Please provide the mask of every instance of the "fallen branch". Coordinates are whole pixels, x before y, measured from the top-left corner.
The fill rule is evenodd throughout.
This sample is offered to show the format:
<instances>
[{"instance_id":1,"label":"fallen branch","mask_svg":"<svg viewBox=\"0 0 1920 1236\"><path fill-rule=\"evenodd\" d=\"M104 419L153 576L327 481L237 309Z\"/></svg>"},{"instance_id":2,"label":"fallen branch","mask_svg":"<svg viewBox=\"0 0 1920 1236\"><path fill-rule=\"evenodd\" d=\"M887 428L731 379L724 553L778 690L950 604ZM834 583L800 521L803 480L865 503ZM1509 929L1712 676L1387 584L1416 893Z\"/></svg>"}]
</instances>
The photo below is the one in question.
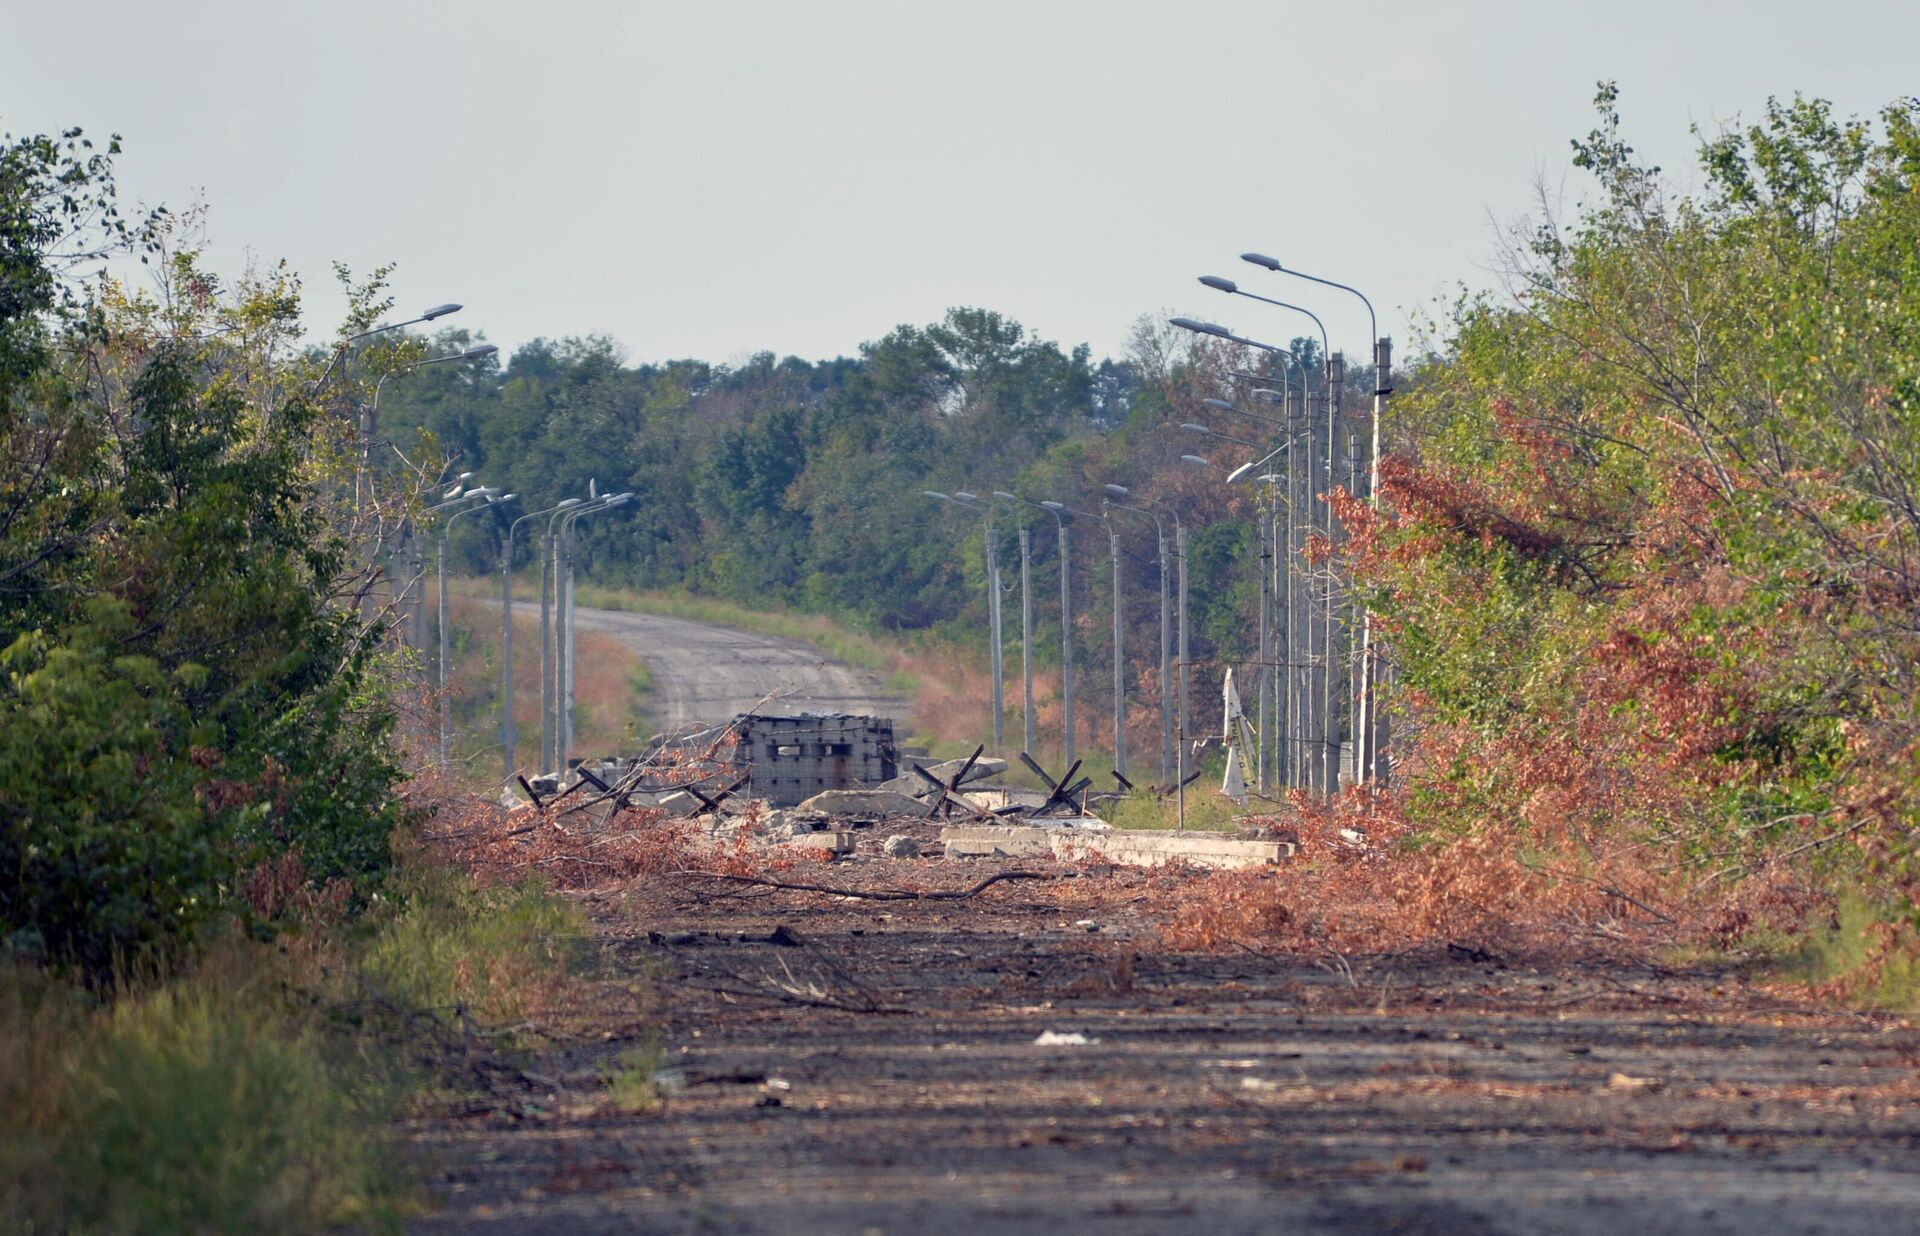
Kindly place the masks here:
<instances>
[{"instance_id":1,"label":"fallen branch","mask_svg":"<svg viewBox=\"0 0 1920 1236\"><path fill-rule=\"evenodd\" d=\"M1052 880L1060 877L1051 873L1016 871L995 873L964 890L945 890L923 891L893 889L873 890L859 890L815 884L786 882L759 875L744 875L693 869L669 873L675 875L706 877L766 887L786 891L813 892L858 899L887 901L928 900L958 901L970 898L999 882L1017 880Z\"/></svg>"}]
</instances>

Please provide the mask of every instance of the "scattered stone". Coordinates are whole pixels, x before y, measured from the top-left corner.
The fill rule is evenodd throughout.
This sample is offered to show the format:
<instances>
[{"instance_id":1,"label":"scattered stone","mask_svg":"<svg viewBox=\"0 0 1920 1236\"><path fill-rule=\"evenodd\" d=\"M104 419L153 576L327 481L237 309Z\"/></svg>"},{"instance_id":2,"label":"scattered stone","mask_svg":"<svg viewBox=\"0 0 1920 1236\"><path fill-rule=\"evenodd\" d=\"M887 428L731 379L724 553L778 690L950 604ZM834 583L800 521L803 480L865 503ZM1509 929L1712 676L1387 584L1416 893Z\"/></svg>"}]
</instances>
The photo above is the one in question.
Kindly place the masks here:
<instances>
[{"instance_id":1,"label":"scattered stone","mask_svg":"<svg viewBox=\"0 0 1920 1236\"><path fill-rule=\"evenodd\" d=\"M1079 1046L1097 1044L1100 1040L1096 1038L1091 1038L1080 1032L1061 1032L1043 1031L1034 1041L1035 1046Z\"/></svg>"},{"instance_id":2,"label":"scattered stone","mask_svg":"<svg viewBox=\"0 0 1920 1236\"><path fill-rule=\"evenodd\" d=\"M1660 1078L1629 1075L1615 1071L1608 1078L1608 1088L1616 1090L1636 1091L1658 1089L1663 1084Z\"/></svg>"},{"instance_id":3,"label":"scattered stone","mask_svg":"<svg viewBox=\"0 0 1920 1236\"><path fill-rule=\"evenodd\" d=\"M889 858L918 858L921 854L921 845L917 839L904 835L894 835L888 837L883 844L883 853Z\"/></svg>"}]
</instances>

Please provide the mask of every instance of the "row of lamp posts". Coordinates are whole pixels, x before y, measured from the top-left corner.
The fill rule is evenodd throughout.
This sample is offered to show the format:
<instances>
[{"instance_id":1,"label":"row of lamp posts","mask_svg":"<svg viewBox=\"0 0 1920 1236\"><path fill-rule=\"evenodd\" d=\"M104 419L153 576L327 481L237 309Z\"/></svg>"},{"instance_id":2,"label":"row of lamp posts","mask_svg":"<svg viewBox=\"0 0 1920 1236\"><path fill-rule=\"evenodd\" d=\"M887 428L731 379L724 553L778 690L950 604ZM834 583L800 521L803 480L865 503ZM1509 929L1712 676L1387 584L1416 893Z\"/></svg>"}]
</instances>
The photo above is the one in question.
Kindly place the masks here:
<instances>
[{"instance_id":1,"label":"row of lamp posts","mask_svg":"<svg viewBox=\"0 0 1920 1236\"><path fill-rule=\"evenodd\" d=\"M1356 431L1343 421L1340 397L1345 381L1344 358L1332 352L1322 320L1304 307L1253 293L1218 275L1201 277L1203 286L1304 315L1313 321L1321 338L1324 367L1317 409L1309 376L1289 351L1238 334L1214 323L1176 317L1174 325L1286 359L1282 389L1256 388L1254 398L1277 399L1283 410L1278 444L1269 454L1228 471L1229 483L1250 477L1265 487L1261 515L1260 782L1265 786L1270 765L1278 782L1330 794L1339 787L1343 761L1351 782L1382 784L1388 771L1386 722L1378 707L1383 666L1371 614L1342 593L1330 554L1317 565L1308 560L1308 540L1318 537L1330 552L1343 532L1326 497L1338 485L1377 508L1382 419L1391 387L1391 340L1378 336L1376 316L1367 297L1348 285L1292 269L1263 254L1246 253L1243 261L1352 294L1365 306L1374 343L1375 383L1364 483ZM1205 406L1259 420L1273 421L1224 400L1208 399ZM1185 429L1247 446L1254 444L1190 422ZM1289 375L1297 366L1302 378L1299 402L1293 400ZM1259 471L1278 457L1285 458L1278 473ZM1183 456L1189 463L1212 466L1203 456Z\"/></svg>"},{"instance_id":2,"label":"row of lamp posts","mask_svg":"<svg viewBox=\"0 0 1920 1236\"><path fill-rule=\"evenodd\" d=\"M1344 357L1332 351L1323 320L1306 307L1253 293L1218 275L1201 277L1203 286L1303 315L1313 322L1321 345L1320 391L1294 353L1209 322L1174 317L1173 325L1266 353L1268 373L1241 375L1272 384L1253 387L1251 396L1278 408L1280 416L1267 416L1224 399L1206 398L1205 407L1275 427L1279 444L1263 456L1223 472L1229 484L1249 479L1259 488L1257 550L1259 579L1257 787L1264 792L1271 782L1331 795L1343 780L1383 784L1389 769L1387 724L1378 706L1384 667L1372 614L1344 593L1331 554L1343 533L1327 496L1338 486L1378 507L1382 420L1391 387L1391 340L1379 336L1372 303L1354 287L1289 268L1264 254L1246 253L1249 264L1349 293L1366 306L1374 352L1374 396L1363 452L1358 428L1343 419ZM1117 772L1126 771L1124 637L1121 545L1110 515L1116 509L1151 518L1157 532L1161 608L1160 659L1161 769L1163 783L1184 783L1189 735L1186 533L1177 512L1109 483L1099 515L995 490L993 499L1045 510L1056 520L1059 545L1064 759L1075 758L1069 526L1075 516L1101 519L1108 526L1113 588L1114 750ZM1003 746L1001 586L992 502L969 493L928 491L926 497L977 513L984 523L993 683L993 741ZM1031 539L1025 526L1020 529L1025 743L1033 747ZM1172 646L1168 540L1162 514L1173 522L1178 581L1177 654ZM1258 451L1258 442L1191 421L1184 430ZM1213 469L1207 457L1187 453L1183 462ZM1317 563L1309 558L1315 541L1325 547ZM1178 721L1172 714L1177 673Z\"/></svg>"}]
</instances>

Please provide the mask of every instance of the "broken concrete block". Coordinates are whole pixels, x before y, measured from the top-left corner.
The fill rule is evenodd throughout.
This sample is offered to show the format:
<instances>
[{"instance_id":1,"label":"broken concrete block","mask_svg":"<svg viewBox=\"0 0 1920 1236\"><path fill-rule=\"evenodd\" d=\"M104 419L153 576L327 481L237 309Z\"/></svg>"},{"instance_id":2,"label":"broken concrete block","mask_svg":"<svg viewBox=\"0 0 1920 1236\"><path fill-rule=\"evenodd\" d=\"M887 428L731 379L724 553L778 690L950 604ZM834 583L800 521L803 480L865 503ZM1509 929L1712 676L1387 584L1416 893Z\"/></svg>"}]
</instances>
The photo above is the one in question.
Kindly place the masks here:
<instances>
[{"instance_id":1,"label":"broken concrete block","mask_svg":"<svg viewBox=\"0 0 1920 1236\"><path fill-rule=\"evenodd\" d=\"M829 790L816 795L799 804L801 810L821 812L830 815L851 815L880 816L905 814L924 815L927 809L926 804L903 793L878 790Z\"/></svg>"},{"instance_id":2,"label":"broken concrete block","mask_svg":"<svg viewBox=\"0 0 1920 1236\"><path fill-rule=\"evenodd\" d=\"M849 830L826 830L805 833L792 838L785 843L792 846L826 850L835 857L853 854L855 846L854 833Z\"/></svg>"},{"instance_id":3,"label":"broken concrete block","mask_svg":"<svg viewBox=\"0 0 1920 1236\"><path fill-rule=\"evenodd\" d=\"M1084 830L1059 830L1052 839L1054 856L1067 860L1095 857L1126 865L1152 867L1178 861L1209 868L1232 869L1272 865L1291 855L1294 847L1282 842L1247 840L1214 834L1170 832L1155 830L1115 830L1103 834Z\"/></svg>"},{"instance_id":4,"label":"broken concrete block","mask_svg":"<svg viewBox=\"0 0 1920 1236\"><path fill-rule=\"evenodd\" d=\"M943 827L940 837L947 857L1052 857L1052 846L1047 834L1052 830L1039 827L976 825Z\"/></svg>"},{"instance_id":5,"label":"broken concrete block","mask_svg":"<svg viewBox=\"0 0 1920 1236\"><path fill-rule=\"evenodd\" d=\"M888 837L883 844L882 851L888 858L918 858L921 853L921 846L917 839L904 835L894 835Z\"/></svg>"}]
</instances>

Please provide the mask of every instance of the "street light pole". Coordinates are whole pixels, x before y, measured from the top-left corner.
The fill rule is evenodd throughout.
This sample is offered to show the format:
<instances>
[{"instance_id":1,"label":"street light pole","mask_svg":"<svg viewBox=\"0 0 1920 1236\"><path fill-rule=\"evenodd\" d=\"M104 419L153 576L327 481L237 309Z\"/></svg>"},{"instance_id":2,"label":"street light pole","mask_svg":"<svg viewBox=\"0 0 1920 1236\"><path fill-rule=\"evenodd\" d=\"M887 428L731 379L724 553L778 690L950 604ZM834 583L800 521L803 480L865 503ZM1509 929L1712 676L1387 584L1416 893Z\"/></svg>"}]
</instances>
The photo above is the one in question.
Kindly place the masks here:
<instances>
[{"instance_id":1,"label":"street light pole","mask_svg":"<svg viewBox=\"0 0 1920 1236\"><path fill-rule=\"evenodd\" d=\"M1164 526L1158 514L1148 506L1134 506L1109 499L1107 505L1146 516L1153 521L1156 531L1159 577L1160 625L1160 710L1162 737L1161 778L1163 785L1168 782L1174 772L1171 655L1172 650L1169 545ZM1106 484L1103 489L1111 496L1133 497L1129 488L1116 484Z\"/></svg>"},{"instance_id":2,"label":"street light pole","mask_svg":"<svg viewBox=\"0 0 1920 1236\"><path fill-rule=\"evenodd\" d=\"M956 490L952 495L936 491L923 491L923 496L975 511L983 517L987 582L989 598L989 644L992 687L992 735L995 750L1004 749L1003 654L1001 604L996 541L991 514L991 506L970 493Z\"/></svg>"},{"instance_id":3,"label":"street light pole","mask_svg":"<svg viewBox=\"0 0 1920 1236\"><path fill-rule=\"evenodd\" d=\"M1023 750L1031 752L1035 743L1032 633L1032 608L1030 570L1031 548L1030 529L1023 524L1019 529L1022 620L1022 661L1024 685L1023 720Z\"/></svg>"},{"instance_id":4,"label":"street light pole","mask_svg":"<svg viewBox=\"0 0 1920 1236\"><path fill-rule=\"evenodd\" d=\"M510 524L503 551L502 564L503 589L502 596L502 642L503 654L502 685L503 717L502 721L503 779L510 782L516 771L517 724L514 717L515 685L513 670L512 559L515 534L521 523L579 505L583 500L575 498L538 512L524 514ZM545 561L543 556L542 598L543 618L543 664L544 668Z\"/></svg>"},{"instance_id":5,"label":"street light pole","mask_svg":"<svg viewBox=\"0 0 1920 1236\"><path fill-rule=\"evenodd\" d=\"M453 524L460 516L518 498L513 493L496 498L497 489L484 487L467 492L461 500L479 497L486 499L482 506L465 507L450 514L442 525L436 553L438 604L439 765L444 769L450 762L450 692L449 641L450 631L445 563L447 542Z\"/></svg>"},{"instance_id":6,"label":"street light pole","mask_svg":"<svg viewBox=\"0 0 1920 1236\"><path fill-rule=\"evenodd\" d=\"M1355 780L1379 781L1389 769L1384 754L1386 739L1384 723L1378 717L1379 678L1383 669L1375 643L1370 611L1360 615L1359 687L1355 694L1354 732L1356 745L1353 765ZM1376 314L1369 298L1350 285L1283 266L1278 260L1260 253L1244 253L1241 259L1266 269L1344 291L1360 300L1369 317L1369 335L1374 347L1375 388L1372 412L1368 498L1371 508L1377 512L1385 403L1391 392L1391 340L1379 335Z\"/></svg>"},{"instance_id":7,"label":"street light pole","mask_svg":"<svg viewBox=\"0 0 1920 1236\"><path fill-rule=\"evenodd\" d=\"M556 604L558 615L556 638L555 730L557 747L554 769L564 773L573 738L573 706L577 664L575 652L574 556L574 524L581 518L619 507L631 500L632 492L601 497L561 516L560 536L565 555L556 565Z\"/></svg>"},{"instance_id":8,"label":"street light pole","mask_svg":"<svg viewBox=\"0 0 1920 1236\"><path fill-rule=\"evenodd\" d=\"M1065 507L1056 502L1044 501L1035 502L1004 491L994 491L995 497L1045 510L1056 520L1058 542L1061 618L1061 672L1063 715L1063 759L1068 766L1074 761L1074 718L1072 612L1071 602L1069 517Z\"/></svg>"}]
</instances>

